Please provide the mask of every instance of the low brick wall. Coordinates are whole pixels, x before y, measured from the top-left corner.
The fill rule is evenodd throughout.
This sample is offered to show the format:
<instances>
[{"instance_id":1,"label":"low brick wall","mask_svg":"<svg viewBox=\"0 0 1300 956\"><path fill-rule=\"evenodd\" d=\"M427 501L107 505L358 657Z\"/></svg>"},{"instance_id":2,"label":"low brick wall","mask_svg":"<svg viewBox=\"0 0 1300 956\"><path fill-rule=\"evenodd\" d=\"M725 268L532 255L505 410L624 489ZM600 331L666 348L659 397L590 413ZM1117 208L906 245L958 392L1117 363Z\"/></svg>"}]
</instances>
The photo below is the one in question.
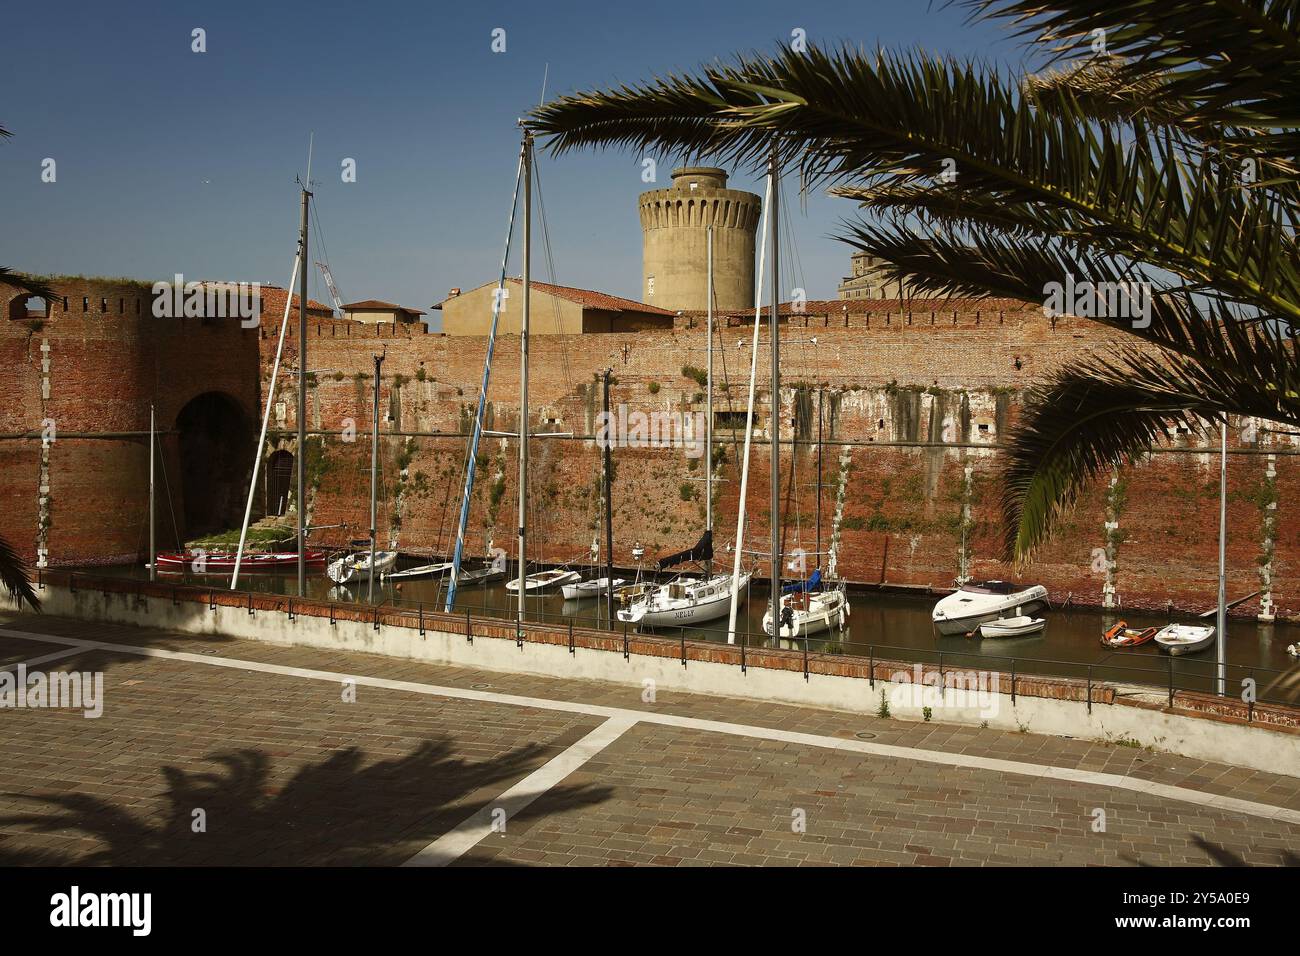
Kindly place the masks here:
<instances>
[{"instance_id":1,"label":"low brick wall","mask_svg":"<svg viewBox=\"0 0 1300 956\"><path fill-rule=\"evenodd\" d=\"M893 658L859 657L716 643L650 635L528 623L518 628L509 620L406 607L368 607L255 592L231 592L224 588L132 580L54 570L44 572L38 581L44 593L101 594L106 604L92 619L129 620L142 626L169 627L163 616L148 610L154 602L168 602L164 608L204 605L214 616L226 609L250 610L250 618L272 613L282 620L313 618L374 632L404 630L412 637L463 637L468 645L477 640L512 641L520 646L548 646L575 654L580 650L658 662L688 670L693 665L721 667L739 672L773 672L797 675L806 683L817 677L866 686L861 693L828 695L827 701L801 700L804 704L840 707L847 696L855 699L852 709L866 711L880 685L898 686L894 681L903 673L912 684L944 686L943 674L977 672ZM1166 688L1123 685L1045 675L1012 674L1007 688L1004 674L996 693L1008 697L1013 708L1022 700L1070 702L1089 715L1097 708L1126 709L1300 736L1300 708L1271 704L1248 705L1238 699L1175 690L1172 705ZM507 668L588 679L586 672L537 671L523 665ZM120 596L123 609L136 614L108 614L107 600ZM395 652L340 640L344 649L378 650L378 654ZM270 640L286 639L240 629L236 636ZM401 656L422 657L420 653L404 652ZM1300 767L1282 773L1300 774ZM65 607L55 606L56 613L65 613Z\"/></svg>"}]
</instances>

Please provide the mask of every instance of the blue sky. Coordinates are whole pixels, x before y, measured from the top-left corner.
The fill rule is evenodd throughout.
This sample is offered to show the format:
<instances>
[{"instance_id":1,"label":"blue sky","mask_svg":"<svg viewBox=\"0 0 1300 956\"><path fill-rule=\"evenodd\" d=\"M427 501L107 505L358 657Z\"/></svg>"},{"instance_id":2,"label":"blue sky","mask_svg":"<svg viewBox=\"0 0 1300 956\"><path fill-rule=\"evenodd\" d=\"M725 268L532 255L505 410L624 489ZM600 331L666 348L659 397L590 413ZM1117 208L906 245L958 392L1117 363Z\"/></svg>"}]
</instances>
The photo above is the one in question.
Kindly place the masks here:
<instances>
[{"instance_id":1,"label":"blue sky","mask_svg":"<svg viewBox=\"0 0 1300 956\"><path fill-rule=\"evenodd\" d=\"M744 51L771 49L798 27L813 41L942 51L998 62L1019 62L1022 49L999 24L967 24L963 10L921 0L693 2L370 3L210 2L14 4L6 15L7 51L0 61L0 123L16 135L0 148L0 264L33 272L254 280L285 285L292 265L299 211L294 177L305 170L309 132L314 132L317 205L330 264L345 301L375 297L425 309L454 286L472 287L496 277L517 156L516 118L538 102L546 70L548 95L645 79ZM641 251L635 200L642 189L640 155L608 151L538 160L556 282L638 297ZM809 298L831 297L848 264L848 248L828 237L851 204L812 194L805 211L789 196L799 262ZM340 175L343 158L356 159L357 182L344 184ZM206 30L207 53L191 52L192 29ZM491 31L506 29L506 53L491 52ZM44 158L56 160L57 182L40 182ZM312 297L328 301L319 274L312 270ZM751 175L739 174L732 184L761 192ZM550 279L543 254L534 260L539 279ZM661 157L660 186L673 160Z\"/></svg>"}]
</instances>

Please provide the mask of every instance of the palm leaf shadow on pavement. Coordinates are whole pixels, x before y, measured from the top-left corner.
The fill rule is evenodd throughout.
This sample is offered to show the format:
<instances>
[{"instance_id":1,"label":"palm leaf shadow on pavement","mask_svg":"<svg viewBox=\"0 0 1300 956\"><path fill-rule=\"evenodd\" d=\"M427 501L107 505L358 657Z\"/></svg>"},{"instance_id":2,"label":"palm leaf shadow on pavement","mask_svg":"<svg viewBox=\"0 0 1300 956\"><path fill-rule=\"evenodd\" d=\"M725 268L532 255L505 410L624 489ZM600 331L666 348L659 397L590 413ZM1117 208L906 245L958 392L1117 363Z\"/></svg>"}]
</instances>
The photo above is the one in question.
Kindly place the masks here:
<instances>
[{"instance_id":1,"label":"palm leaf shadow on pavement","mask_svg":"<svg viewBox=\"0 0 1300 956\"><path fill-rule=\"evenodd\" d=\"M136 814L116 802L85 794L4 795L35 804L33 811L0 817L0 865L230 866L247 865L396 865L460 823L554 754L550 748L530 743L495 759L473 762L455 756L450 742L428 740L402 757L365 763L364 751L353 746L298 768L282 786L277 784L269 755L254 749L215 753L206 758L221 768L212 772L192 772L164 765L167 804L154 819ZM585 785L557 786L546 795L551 812L596 804L610 798L611 787ZM81 855L42 848L30 834L52 834L83 839L87 848ZM530 819L531 806L507 822L507 835ZM196 809L206 816L206 832L194 832Z\"/></svg>"},{"instance_id":2,"label":"palm leaf shadow on pavement","mask_svg":"<svg viewBox=\"0 0 1300 956\"><path fill-rule=\"evenodd\" d=\"M1192 835L1192 842L1203 851L1213 864L1222 867L1244 867L1253 865L1246 862L1242 854L1221 845L1213 843L1198 835ZM1277 849L1275 864L1289 867L1300 866L1300 856L1290 849ZM1141 861L1129 854L1124 854L1119 857L1124 862L1141 866L1151 867L1156 865Z\"/></svg>"},{"instance_id":3,"label":"palm leaf shadow on pavement","mask_svg":"<svg viewBox=\"0 0 1300 956\"><path fill-rule=\"evenodd\" d=\"M145 650L162 650L186 652L196 654L217 654L227 645L237 643L239 639L211 631L189 633L176 631L155 630L151 627L88 621L51 615L4 613L9 610L0 604L0 630L12 631L129 645ZM107 671L112 665L139 662L145 659L141 653L89 647L80 654L70 656L57 666L61 669L86 669L84 659L93 654L94 670ZM31 656L74 648L69 645L23 638L8 638L0 635L0 646L31 647Z\"/></svg>"}]
</instances>

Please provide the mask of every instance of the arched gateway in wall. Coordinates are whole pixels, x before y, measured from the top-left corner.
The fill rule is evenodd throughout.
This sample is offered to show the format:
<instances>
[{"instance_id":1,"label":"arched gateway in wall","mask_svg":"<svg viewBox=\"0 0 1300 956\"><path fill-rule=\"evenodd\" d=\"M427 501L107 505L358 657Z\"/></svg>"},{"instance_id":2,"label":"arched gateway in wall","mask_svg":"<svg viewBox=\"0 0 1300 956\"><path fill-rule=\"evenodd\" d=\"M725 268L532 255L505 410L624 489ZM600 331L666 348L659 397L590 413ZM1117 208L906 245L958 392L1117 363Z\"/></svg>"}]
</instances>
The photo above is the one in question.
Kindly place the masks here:
<instances>
[{"instance_id":1,"label":"arched gateway in wall","mask_svg":"<svg viewBox=\"0 0 1300 956\"><path fill-rule=\"evenodd\" d=\"M188 401L181 409L175 420L180 461L185 538L189 538L238 527L242 520L254 442L252 424L238 402L225 393L212 391L202 393Z\"/></svg>"}]
</instances>

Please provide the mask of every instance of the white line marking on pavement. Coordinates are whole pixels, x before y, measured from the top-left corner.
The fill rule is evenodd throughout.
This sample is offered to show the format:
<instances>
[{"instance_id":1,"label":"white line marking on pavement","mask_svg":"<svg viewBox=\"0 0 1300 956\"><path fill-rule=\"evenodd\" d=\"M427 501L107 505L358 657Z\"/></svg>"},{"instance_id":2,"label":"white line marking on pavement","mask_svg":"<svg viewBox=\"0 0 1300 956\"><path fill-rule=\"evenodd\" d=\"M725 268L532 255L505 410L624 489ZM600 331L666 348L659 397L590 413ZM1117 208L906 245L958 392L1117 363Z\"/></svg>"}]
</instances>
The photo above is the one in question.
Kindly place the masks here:
<instances>
[{"instance_id":1,"label":"white line marking on pavement","mask_svg":"<svg viewBox=\"0 0 1300 956\"><path fill-rule=\"evenodd\" d=\"M84 653L85 649L74 647L66 650L54 652L27 660L0 666L0 671L7 670L16 670L20 665L29 669L33 666L50 662Z\"/></svg>"},{"instance_id":2,"label":"white line marking on pavement","mask_svg":"<svg viewBox=\"0 0 1300 956\"><path fill-rule=\"evenodd\" d=\"M359 685L426 695L579 714L767 740L897 759L1036 777L1121 789L1211 808L1264 818L1300 826L1300 811L1121 775L995 758L876 743L660 713L356 675L260 662L66 637L0 628L0 635L90 649L338 683L348 679Z\"/></svg>"},{"instance_id":3,"label":"white line marking on pavement","mask_svg":"<svg viewBox=\"0 0 1300 956\"><path fill-rule=\"evenodd\" d=\"M498 811L504 811L504 822L508 821L539 797L560 783L563 779L586 763L638 722L633 719L615 716L605 722L450 831L408 859L402 866L445 866L458 859L494 832L499 832L495 817Z\"/></svg>"}]
</instances>

